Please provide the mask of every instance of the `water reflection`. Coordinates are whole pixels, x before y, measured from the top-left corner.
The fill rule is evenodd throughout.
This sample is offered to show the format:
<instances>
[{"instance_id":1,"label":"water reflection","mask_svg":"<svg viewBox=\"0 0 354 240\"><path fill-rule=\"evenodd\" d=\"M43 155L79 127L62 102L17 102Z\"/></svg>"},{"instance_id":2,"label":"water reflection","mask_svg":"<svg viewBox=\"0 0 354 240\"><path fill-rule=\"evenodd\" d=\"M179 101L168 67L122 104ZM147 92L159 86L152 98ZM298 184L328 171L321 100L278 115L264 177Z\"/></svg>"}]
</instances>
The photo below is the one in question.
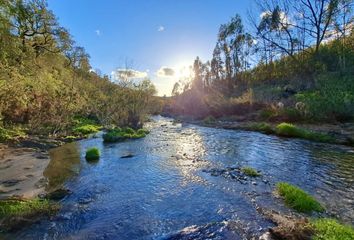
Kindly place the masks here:
<instances>
[{"instance_id":1,"label":"water reflection","mask_svg":"<svg viewBox=\"0 0 354 240\"><path fill-rule=\"evenodd\" d=\"M78 174L80 169L80 153L79 148L77 143L70 143L57 148L50 151L50 156L51 160L43 174L48 180L48 185L46 189L48 191L53 190L61 186L68 180L72 177Z\"/></svg>"}]
</instances>

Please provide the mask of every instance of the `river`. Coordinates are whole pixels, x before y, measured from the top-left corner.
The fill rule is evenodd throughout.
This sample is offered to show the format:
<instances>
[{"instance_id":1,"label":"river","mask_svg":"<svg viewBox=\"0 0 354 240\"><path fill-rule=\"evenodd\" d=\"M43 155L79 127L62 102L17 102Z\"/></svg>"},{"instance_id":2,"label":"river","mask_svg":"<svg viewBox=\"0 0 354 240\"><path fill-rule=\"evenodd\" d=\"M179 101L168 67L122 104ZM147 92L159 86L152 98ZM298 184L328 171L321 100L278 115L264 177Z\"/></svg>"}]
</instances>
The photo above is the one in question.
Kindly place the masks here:
<instances>
[{"instance_id":1,"label":"river","mask_svg":"<svg viewBox=\"0 0 354 240\"><path fill-rule=\"evenodd\" d=\"M346 223L354 224L354 152L353 148L343 146L317 143L295 139L286 139L254 132L238 131L209 128L187 124L174 124L171 118L156 117L145 126L152 132L144 139L112 144L104 144L100 136L65 145L50 151L51 161L44 173L49 180L49 188L53 189L61 185L71 190L72 194L61 200L62 208L58 214L50 220L46 220L5 237L12 239L177 239L179 235L173 235L184 229L186 233L191 232L188 238L201 239L208 237L212 239L240 239L259 235L274 224L259 214L258 208L273 209L282 213L291 213L289 209L273 193L275 184L280 181L285 181L298 186L310 193L322 203L328 211L325 215L335 217ZM247 179L242 182L226 176L214 173L221 169L242 167L249 166L261 171L262 177L255 179ZM97 146L101 152L101 159L95 164L87 163L84 157L86 148ZM129 158L120 158L130 154L135 156Z\"/></svg>"}]
</instances>

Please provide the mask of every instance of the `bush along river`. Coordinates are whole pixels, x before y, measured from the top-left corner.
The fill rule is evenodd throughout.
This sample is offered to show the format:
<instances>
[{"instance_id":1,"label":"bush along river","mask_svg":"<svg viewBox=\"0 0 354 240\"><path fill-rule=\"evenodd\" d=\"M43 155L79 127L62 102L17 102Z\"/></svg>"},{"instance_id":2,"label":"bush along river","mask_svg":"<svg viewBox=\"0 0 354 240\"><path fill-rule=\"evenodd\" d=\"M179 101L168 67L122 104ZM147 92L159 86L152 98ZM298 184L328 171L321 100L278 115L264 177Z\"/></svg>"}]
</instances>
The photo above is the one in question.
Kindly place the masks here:
<instances>
[{"instance_id":1,"label":"bush along river","mask_svg":"<svg viewBox=\"0 0 354 240\"><path fill-rule=\"evenodd\" d=\"M64 145L50 151L50 162L43 174L48 180L47 190L62 188L70 190L69 194L59 201L61 207L58 213L49 218L15 232L2 234L3 239L207 239L256 239L276 225L273 221L261 213L270 210L286 215L299 215L285 205L284 201L274 194L277 182L286 182L299 187L317 199L327 211L310 215L310 217L323 216L333 218L349 225L354 225L354 149L349 147L264 135L260 133L209 128L188 124L174 123L172 119L156 117L145 126L151 132L144 138L116 143L103 143L102 136ZM85 156L86 150L97 146L101 158L97 161L86 161Z\"/></svg>"}]
</instances>

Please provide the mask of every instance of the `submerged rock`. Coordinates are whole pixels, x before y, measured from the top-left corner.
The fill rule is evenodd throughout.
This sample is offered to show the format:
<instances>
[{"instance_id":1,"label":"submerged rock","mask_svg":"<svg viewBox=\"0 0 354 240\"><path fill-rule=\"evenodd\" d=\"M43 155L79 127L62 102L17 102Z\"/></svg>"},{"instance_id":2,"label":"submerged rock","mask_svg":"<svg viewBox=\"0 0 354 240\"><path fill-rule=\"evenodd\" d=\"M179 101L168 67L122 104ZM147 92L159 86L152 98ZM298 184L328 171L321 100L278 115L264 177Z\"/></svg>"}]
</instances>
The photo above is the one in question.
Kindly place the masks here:
<instances>
[{"instance_id":1,"label":"submerged rock","mask_svg":"<svg viewBox=\"0 0 354 240\"><path fill-rule=\"evenodd\" d=\"M60 200L67 196L68 194L69 196L72 192L68 189L63 188L59 188L59 189L53 191L47 194L46 194L45 198L52 200Z\"/></svg>"},{"instance_id":2,"label":"submerged rock","mask_svg":"<svg viewBox=\"0 0 354 240\"><path fill-rule=\"evenodd\" d=\"M128 158L132 158L136 156L133 154L127 154L120 157L121 158L123 159Z\"/></svg>"}]
</instances>

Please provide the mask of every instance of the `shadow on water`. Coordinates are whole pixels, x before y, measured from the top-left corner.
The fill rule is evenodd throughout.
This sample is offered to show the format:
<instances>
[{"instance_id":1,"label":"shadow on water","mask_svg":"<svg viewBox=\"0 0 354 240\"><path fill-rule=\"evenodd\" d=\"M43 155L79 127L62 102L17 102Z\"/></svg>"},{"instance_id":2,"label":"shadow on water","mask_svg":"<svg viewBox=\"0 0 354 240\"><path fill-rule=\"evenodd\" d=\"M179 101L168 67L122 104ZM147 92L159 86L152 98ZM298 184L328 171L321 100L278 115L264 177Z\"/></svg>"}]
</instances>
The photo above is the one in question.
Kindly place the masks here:
<instances>
[{"instance_id":1,"label":"shadow on water","mask_svg":"<svg viewBox=\"0 0 354 240\"><path fill-rule=\"evenodd\" d=\"M9 236L10 239L174 239L173 234L187 227L186 231L200 231L202 237L214 239L241 239L259 235L273 224L257 213L257 207L273 209L286 213L290 211L281 201L272 195L276 182L286 181L301 187L313 195L327 207L329 216L334 216L345 222L354 224L354 153L352 148L341 146L313 143L306 141L280 138L257 133L216 129L190 125L173 124L171 119L156 117L154 121L146 126L152 130L146 138L117 144L103 144L102 138L93 138L66 145L51 151L51 161L44 174L49 180L49 189L63 185L74 192L62 201L62 209L58 215L51 220L47 220ZM262 171L263 177L242 182L229 177L210 174L209 169L223 169L250 166ZM84 158L86 148L97 146L101 152L101 159L95 164L88 164ZM130 158L121 158L130 154L134 155Z\"/></svg>"}]
</instances>

